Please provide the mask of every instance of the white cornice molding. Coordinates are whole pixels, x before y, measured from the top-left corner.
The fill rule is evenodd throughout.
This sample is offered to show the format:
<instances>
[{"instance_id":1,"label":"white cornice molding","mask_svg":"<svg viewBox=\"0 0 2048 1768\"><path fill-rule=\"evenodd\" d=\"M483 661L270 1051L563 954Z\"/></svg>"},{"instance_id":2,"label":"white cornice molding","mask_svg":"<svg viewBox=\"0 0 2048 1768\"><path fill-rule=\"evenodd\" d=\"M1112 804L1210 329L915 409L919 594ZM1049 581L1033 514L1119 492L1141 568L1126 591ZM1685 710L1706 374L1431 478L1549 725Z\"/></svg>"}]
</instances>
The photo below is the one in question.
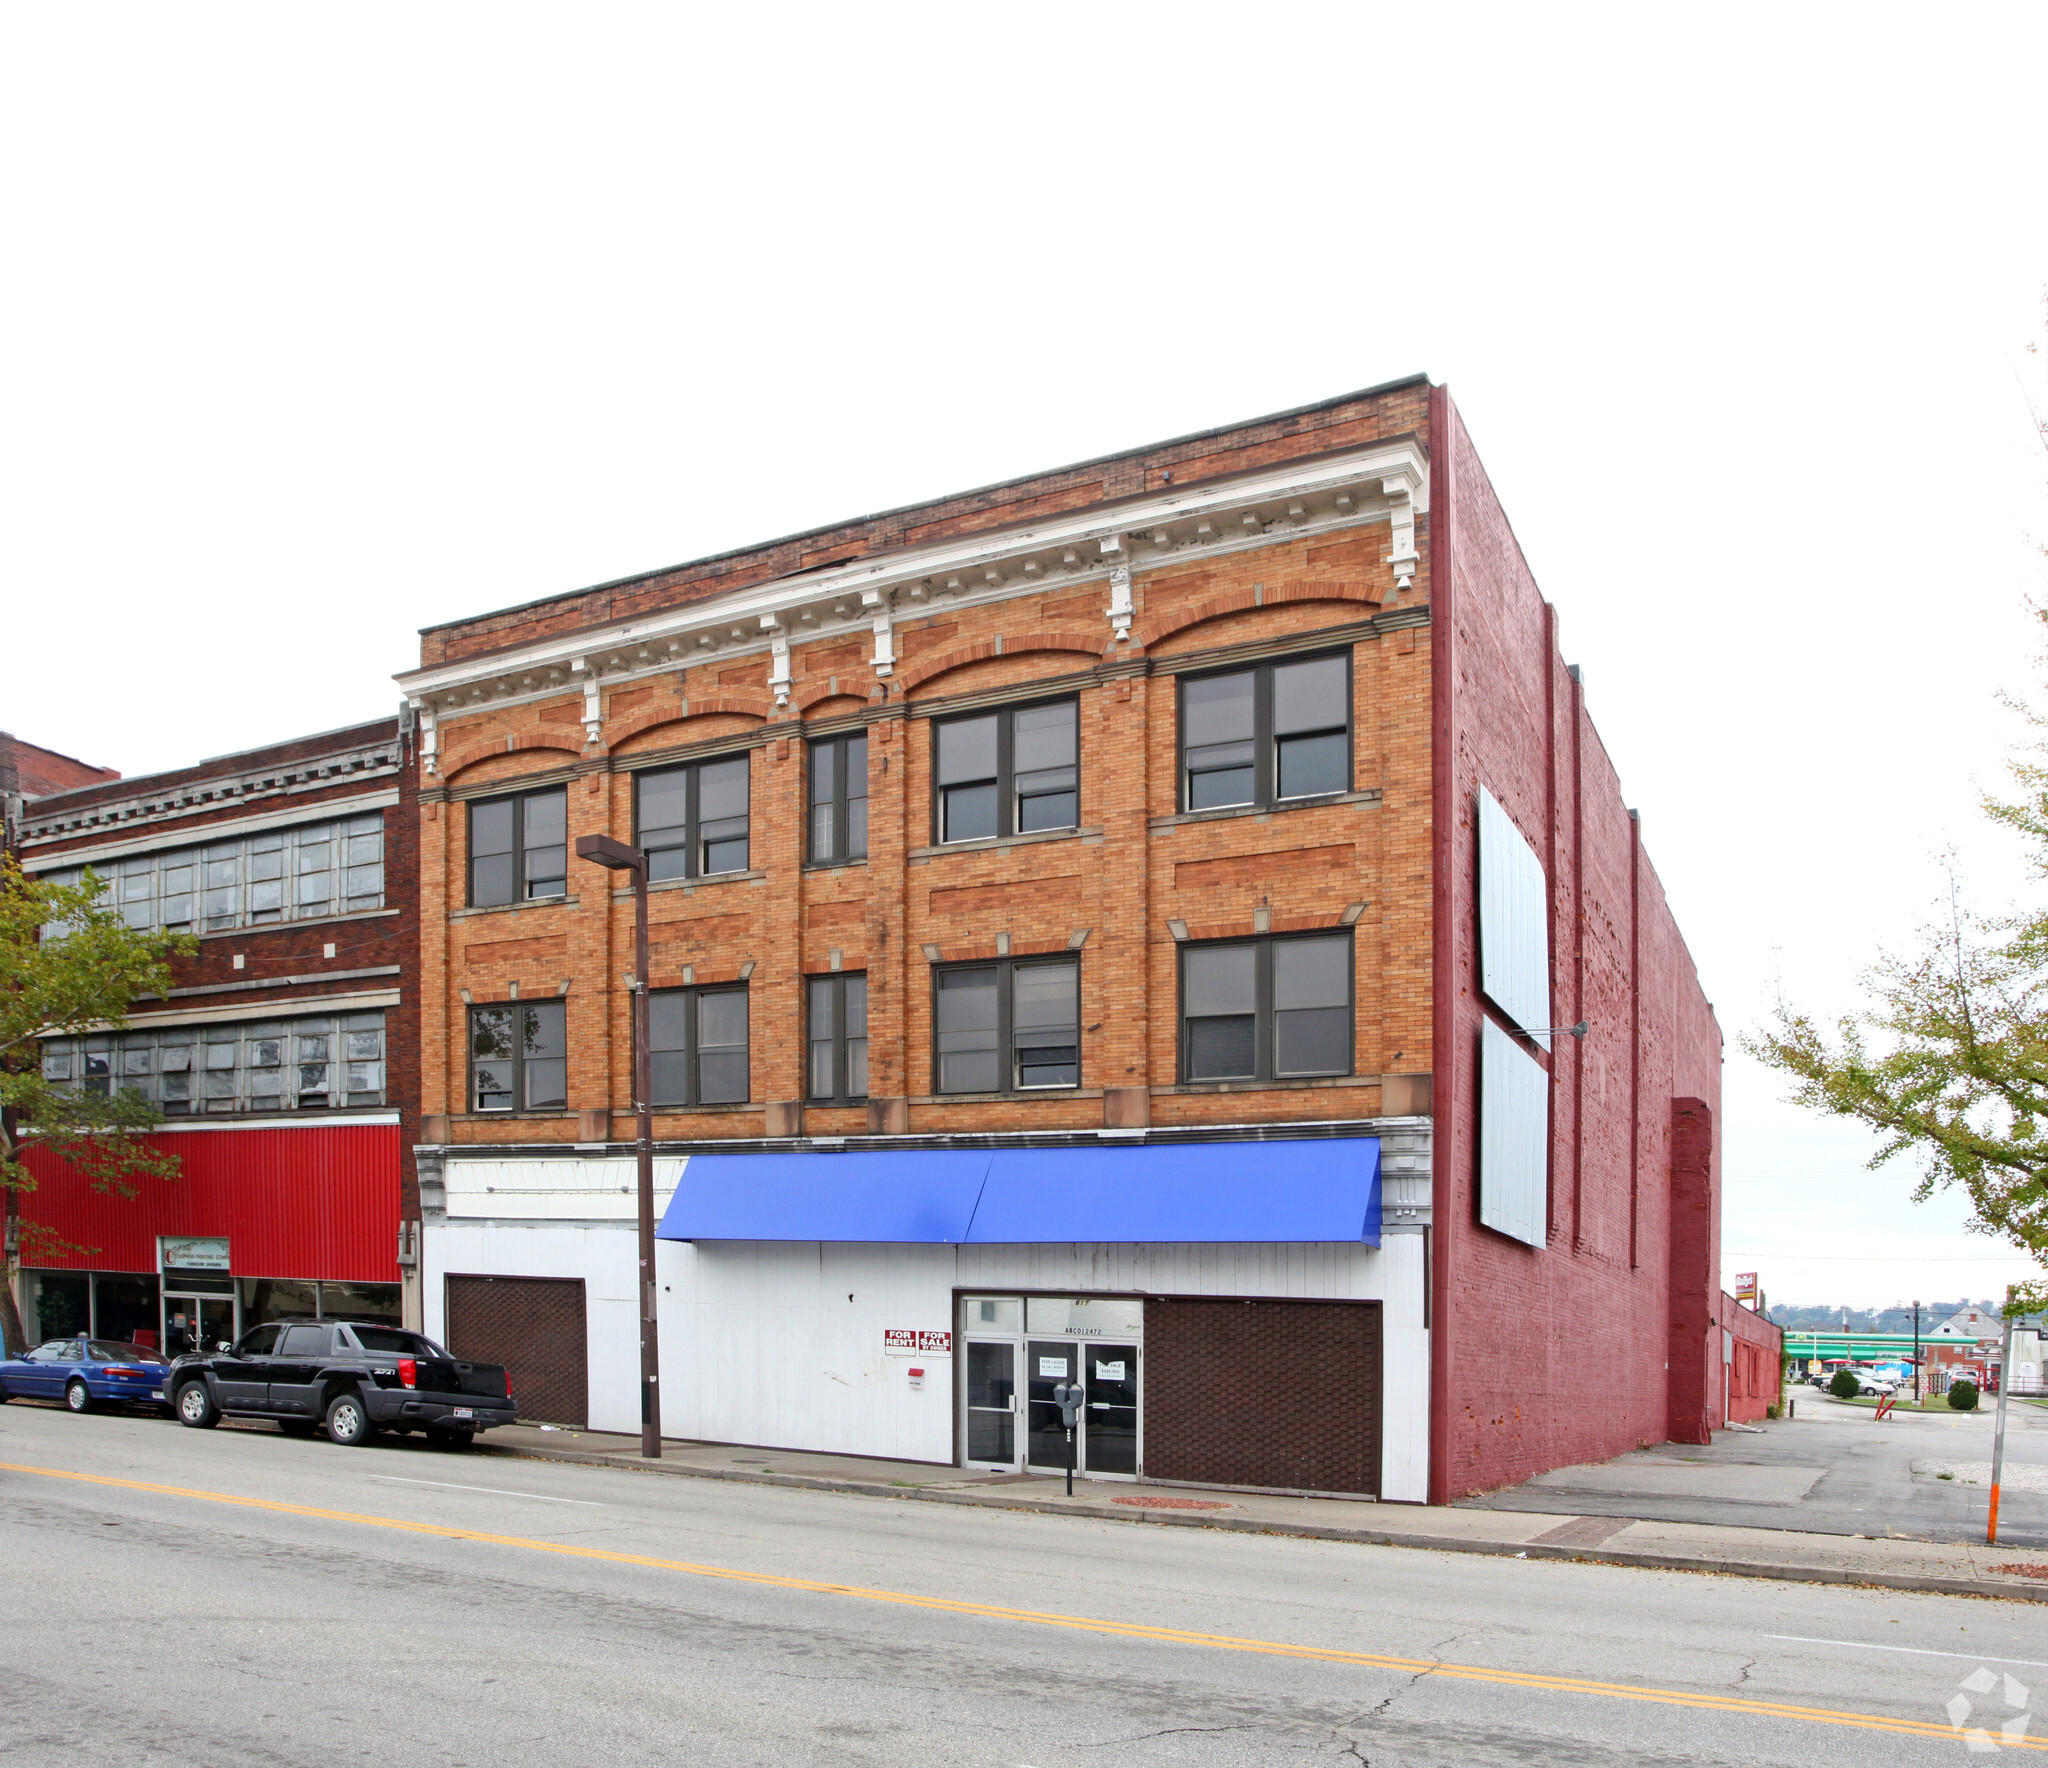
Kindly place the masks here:
<instances>
[{"instance_id":1,"label":"white cornice molding","mask_svg":"<svg viewBox=\"0 0 2048 1768\"><path fill-rule=\"evenodd\" d=\"M216 1007L179 1009L165 1012L133 1011L129 1016L126 1030L135 1031L220 1023L328 1016L400 1006L403 997L399 989L380 989L257 1002L249 1001ZM105 1035L113 1029L103 1022L64 1035ZM305 982L318 982L317 976L300 979Z\"/></svg>"},{"instance_id":2,"label":"white cornice molding","mask_svg":"<svg viewBox=\"0 0 2048 1768\"><path fill-rule=\"evenodd\" d=\"M973 536L800 575L484 657L405 672L394 678L423 717L423 759L431 772L438 724L474 711L583 692L585 733L594 742L601 733L599 688L709 660L768 651L784 695L788 645L871 634L870 666L887 676L895 660L893 623L939 609L981 604L1102 579L1110 594L1103 612L1105 644L1127 640L1130 628L1129 571L1155 569L1271 543L1278 537L1379 523L1389 524L1397 597L1411 584L1416 562L1414 518L1428 509L1430 472L1420 445L1405 440L1243 476L1226 484L1160 492L1110 509L1096 506L1025 528Z\"/></svg>"},{"instance_id":3,"label":"white cornice molding","mask_svg":"<svg viewBox=\"0 0 2048 1768\"><path fill-rule=\"evenodd\" d=\"M195 846L278 828L300 826L335 820L398 805L401 795L395 786L372 792L300 804L290 809L196 825L180 830L169 815L154 823L148 836L24 857L24 869L37 874L188 846ZM23 840L24 850L73 836L44 837L41 843Z\"/></svg>"},{"instance_id":4,"label":"white cornice molding","mask_svg":"<svg viewBox=\"0 0 2048 1768\"><path fill-rule=\"evenodd\" d=\"M20 818L21 842L24 849L103 830L151 827L165 830L192 816L240 802L300 797L348 782L398 775L401 743L395 738L302 761L255 768L215 777L189 779L174 786L145 787L130 796L113 798L74 808L49 800L31 801ZM318 807L308 806L282 813L286 822L312 820ZM192 839L202 841L228 824L205 825ZM165 845L159 834L152 845Z\"/></svg>"}]
</instances>

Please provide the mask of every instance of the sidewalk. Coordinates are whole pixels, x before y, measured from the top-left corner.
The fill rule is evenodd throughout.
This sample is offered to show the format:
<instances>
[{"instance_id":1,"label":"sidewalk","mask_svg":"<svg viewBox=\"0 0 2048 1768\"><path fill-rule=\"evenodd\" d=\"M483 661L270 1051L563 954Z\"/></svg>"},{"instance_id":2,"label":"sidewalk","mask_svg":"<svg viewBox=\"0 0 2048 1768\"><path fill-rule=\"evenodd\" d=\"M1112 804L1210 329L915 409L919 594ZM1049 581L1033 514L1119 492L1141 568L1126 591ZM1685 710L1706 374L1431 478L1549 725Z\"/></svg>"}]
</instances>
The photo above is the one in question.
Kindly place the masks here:
<instances>
[{"instance_id":1,"label":"sidewalk","mask_svg":"<svg viewBox=\"0 0 2048 1768\"><path fill-rule=\"evenodd\" d=\"M665 1441L660 1462L644 1462L636 1438L525 1425L493 1430L474 1452L623 1468L666 1476L728 1480L867 1496L1081 1516L1115 1522L1205 1528L1397 1546L2048 1602L2048 1565L2039 1549L1998 1550L1975 1544L1815 1534L1776 1529L1481 1509L1427 1507L1341 1499L1300 1498L1079 1479L1069 1500L1059 1476L977 1475L962 1469L802 1452Z\"/></svg>"}]
</instances>

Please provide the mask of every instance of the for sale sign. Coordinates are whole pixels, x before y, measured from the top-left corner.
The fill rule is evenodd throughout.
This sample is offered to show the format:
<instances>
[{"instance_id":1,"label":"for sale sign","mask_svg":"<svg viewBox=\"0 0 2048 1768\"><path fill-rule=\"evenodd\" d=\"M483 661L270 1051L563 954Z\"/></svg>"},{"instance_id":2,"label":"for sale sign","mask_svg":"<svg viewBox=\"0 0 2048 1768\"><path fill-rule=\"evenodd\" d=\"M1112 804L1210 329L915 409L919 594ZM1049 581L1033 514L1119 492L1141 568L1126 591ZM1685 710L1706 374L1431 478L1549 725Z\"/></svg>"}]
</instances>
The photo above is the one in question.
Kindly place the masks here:
<instances>
[{"instance_id":1,"label":"for sale sign","mask_svg":"<svg viewBox=\"0 0 2048 1768\"><path fill-rule=\"evenodd\" d=\"M952 1334L948 1331L937 1331L918 1329L884 1329L884 1353L892 1355L950 1355Z\"/></svg>"}]
</instances>

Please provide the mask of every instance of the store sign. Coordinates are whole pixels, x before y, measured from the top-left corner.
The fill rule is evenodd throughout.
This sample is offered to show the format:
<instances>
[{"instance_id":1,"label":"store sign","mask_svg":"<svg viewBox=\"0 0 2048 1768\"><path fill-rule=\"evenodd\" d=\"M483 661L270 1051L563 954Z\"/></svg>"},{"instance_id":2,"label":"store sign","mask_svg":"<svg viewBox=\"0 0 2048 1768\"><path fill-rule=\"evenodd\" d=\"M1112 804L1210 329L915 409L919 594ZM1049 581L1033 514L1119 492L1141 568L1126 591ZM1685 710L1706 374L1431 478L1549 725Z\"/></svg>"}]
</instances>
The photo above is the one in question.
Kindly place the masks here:
<instances>
[{"instance_id":1,"label":"store sign","mask_svg":"<svg viewBox=\"0 0 2048 1768\"><path fill-rule=\"evenodd\" d=\"M951 1355L953 1335L948 1331L936 1331L912 1329L884 1329L884 1353L892 1355Z\"/></svg>"},{"instance_id":2,"label":"store sign","mask_svg":"<svg viewBox=\"0 0 2048 1768\"><path fill-rule=\"evenodd\" d=\"M1758 1272L1736 1274L1734 1296L1737 1301L1752 1304L1758 1299Z\"/></svg>"},{"instance_id":3,"label":"store sign","mask_svg":"<svg viewBox=\"0 0 2048 1768\"><path fill-rule=\"evenodd\" d=\"M182 1238L164 1237L160 1241L162 1269L171 1270L184 1270L229 1272L230 1268L230 1240L226 1237Z\"/></svg>"}]
</instances>

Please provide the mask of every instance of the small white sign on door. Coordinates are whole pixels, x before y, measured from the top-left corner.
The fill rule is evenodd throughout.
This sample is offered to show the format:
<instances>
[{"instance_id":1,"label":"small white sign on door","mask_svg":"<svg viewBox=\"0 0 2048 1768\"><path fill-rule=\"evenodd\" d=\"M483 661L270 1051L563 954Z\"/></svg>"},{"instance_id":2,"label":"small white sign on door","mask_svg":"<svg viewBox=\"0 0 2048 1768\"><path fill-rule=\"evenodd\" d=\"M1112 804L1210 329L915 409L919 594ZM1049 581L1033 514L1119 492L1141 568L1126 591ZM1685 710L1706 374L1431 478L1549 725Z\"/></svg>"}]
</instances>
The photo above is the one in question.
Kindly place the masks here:
<instances>
[{"instance_id":1,"label":"small white sign on door","mask_svg":"<svg viewBox=\"0 0 2048 1768\"><path fill-rule=\"evenodd\" d=\"M1038 1360L1038 1375L1042 1378L1065 1378L1068 1374L1068 1363L1065 1358L1041 1356Z\"/></svg>"},{"instance_id":2,"label":"small white sign on door","mask_svg":"<svg viewBox=\"0 0 2048 1768\"><path fill-rule=\"evenodd\" d=\"M1094 1367L1094 1375L1099 1380L1120 1382L1126 1380L1125 1363L1120 1361L1098 1361Z\"/></svg>"}]
</instances>

